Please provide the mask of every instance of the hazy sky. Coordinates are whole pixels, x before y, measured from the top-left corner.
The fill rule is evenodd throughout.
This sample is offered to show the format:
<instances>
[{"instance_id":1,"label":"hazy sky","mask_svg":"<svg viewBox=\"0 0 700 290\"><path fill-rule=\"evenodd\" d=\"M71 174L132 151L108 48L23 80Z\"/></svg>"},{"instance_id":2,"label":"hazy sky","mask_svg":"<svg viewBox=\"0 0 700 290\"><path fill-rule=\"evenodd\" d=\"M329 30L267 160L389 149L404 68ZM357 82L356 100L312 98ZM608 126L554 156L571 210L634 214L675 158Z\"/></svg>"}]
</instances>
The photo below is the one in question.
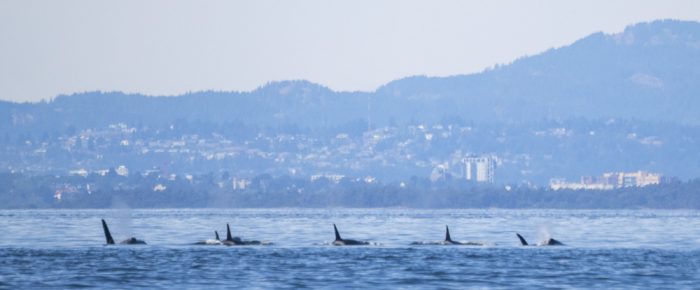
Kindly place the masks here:
<instances>
[{"instance_id":1,"label":"hazy sky","mask_svg":"<svg viewBox=\"0 0 700 290\"><path fill-rule=\"evenodd\" d=\"M0 0L0 100L35 101L62 94L95 90L137 92L153 95L170 95L202 90L251 90L273 80L305 79L325 85L336 90L372 90L391 80L413 75L442 76L477 72L498 63L508 63L520 56L536 54L549 48L563 46L594 32L619 32L632 23L666 18L700 20L700 1L590 1L406 1L357 1L191 1L177 0L95 1L16 1Z\"/></svg>"}]
</instances>

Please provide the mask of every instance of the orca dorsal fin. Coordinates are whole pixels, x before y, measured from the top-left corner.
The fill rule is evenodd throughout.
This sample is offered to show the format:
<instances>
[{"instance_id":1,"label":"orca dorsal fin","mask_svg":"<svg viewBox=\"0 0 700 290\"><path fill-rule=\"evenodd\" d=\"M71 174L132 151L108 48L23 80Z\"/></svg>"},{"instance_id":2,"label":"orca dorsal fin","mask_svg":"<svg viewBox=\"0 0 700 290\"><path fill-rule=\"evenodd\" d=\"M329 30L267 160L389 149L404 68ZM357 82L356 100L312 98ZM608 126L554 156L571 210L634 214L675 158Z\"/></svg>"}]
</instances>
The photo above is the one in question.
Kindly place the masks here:
<instances>
[{"instance_id":1,"label":"orca dorsal fin","mask_svg":"<svg viewBox=\"0 0 700 290\"><path fill-rule=\"evenodd\" d=\"M446 230L445 241L450 242L452 242L451 236L450 235L449 228L446 224Z\"/></svg>"},{"instance_id":2,"label":"orca dorsal fin","mask_svg":"<svg viewBox=\"0 0 700 290\"><path fill-rule=\"evenodd\" d=\"M218 242L220 239L218 232L219 231L215 231L215 238Z\"/></svg>"},{"instance_id":3,"label":"orca dorsal fin","mask_svg":"<svg viewBox=\"0 0 700 290\"><path fill-rule=\"evenodd\" d=\"M335 224L333 224L335 235L335 240L338 241L342 241L342 239Z\"/></svg>"},{"instance_id":4,"label":"orca dorsal fin","mask_svg":"<svg viewBox=\"0 0 700 290\"><path fill-rule=\"evenodd\" d=\"M528 246L528 244L526 240L518 233L516 233L516 234L520 241L522 246Z\"/></svg>"},{"instance_id":5,"label":"orca dorsal fin","mask_svg":"<svg viewBox=\"0 0 700 290\"><path fill-rule=\"evenodd\" d=\"M110 232L106 223L104 219L102 219L102 223L103 229L105 236L107 245L108 244L115 244L115 243Z\"/></svg>"},{"instance_id":6,"label":"orca dorsal fin","mask_svg":"<svg viewBox=\"0 0 700 290\"><path fill-rule=\"evenodd\" d=\"M227 236L226 240L228 241L232 241L233 240L230 229L228 222L227 224Z\"/></svg>"}]
</instances>

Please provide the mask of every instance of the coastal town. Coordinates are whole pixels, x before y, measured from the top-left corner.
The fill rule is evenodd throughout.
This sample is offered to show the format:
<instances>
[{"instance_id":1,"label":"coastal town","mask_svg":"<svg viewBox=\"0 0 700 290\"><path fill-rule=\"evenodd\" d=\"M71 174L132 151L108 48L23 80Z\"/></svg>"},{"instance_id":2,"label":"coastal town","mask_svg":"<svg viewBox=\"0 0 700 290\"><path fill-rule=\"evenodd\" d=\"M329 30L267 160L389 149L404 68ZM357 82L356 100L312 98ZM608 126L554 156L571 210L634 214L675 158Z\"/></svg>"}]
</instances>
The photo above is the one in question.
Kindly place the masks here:
<instances>
[{"instance_id":1,"label":"coastal town","mask_svg":"<svg viewBox=\"0 0 700 290\"><path fill-rule=\"evenodd\" d=\"M424 178L435 184L451 180L460 180L477 185L510 188L520 186L535 188L586 190L608 190L632 186L640 187L670 182L673 178L662 173L643 170L606 172L598 176L570 173L561 178L560 172L546 170L547 166L554 166L564 161L554 159L558 152L532 151L515 151L509 131L464 124L389 126L378 128L354 128L332 132L273 132L243 128L234 136L199 128L182 129L175 124L162 128L139 127L120 122L103 127L68 131L56 136L30 136L23 140L3 140L7 145L2 153L1 166L10 172L26 174L50 174L87 177L92 174L103 176L110 174L121 176L154 176L161 180L193 180L202 175L215 174L218 187L244 191L256 176L267 174L271 176L287 176L312 182L323 180L338 184L344 180L369 183L394 183L405 187L411 177ZM578 139L592 139L598 137L594 131L579 133L573 127L532 128L523 143L534 142L560 143ZM623 141L647 148L663 148L664 139L657 136L639 136L635 133L627 133ZM57 200L77 191L90 192L89 184L56 184L52 193ZM163 182L155 182L149 186L151 191L164 191L169 187ZM590 170L582 173L597 173Z\"/></svg>"}]
</instances>

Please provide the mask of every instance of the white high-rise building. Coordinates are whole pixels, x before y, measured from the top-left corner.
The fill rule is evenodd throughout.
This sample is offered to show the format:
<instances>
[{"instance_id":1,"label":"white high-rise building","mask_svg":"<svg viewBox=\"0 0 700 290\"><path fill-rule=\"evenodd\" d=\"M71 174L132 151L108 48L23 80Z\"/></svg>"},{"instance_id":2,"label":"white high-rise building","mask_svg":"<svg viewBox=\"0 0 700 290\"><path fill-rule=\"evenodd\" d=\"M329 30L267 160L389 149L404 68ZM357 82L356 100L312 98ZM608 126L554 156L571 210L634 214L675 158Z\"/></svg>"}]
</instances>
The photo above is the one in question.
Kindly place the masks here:
<instances>
[{"instance_id":1,"label":"white high-rise building","mask_svg":"<svg viewBox=\"0 0 700 290\"><path fill-rule=\"evenodd\" d=\"M493 183L495 176L494 172L496 163L494 157L489 155L484 156L473 156L465 158L463 160L465 167L465 176L466 180L475 180L476 182Z\"/></svg>"}]
</instances>

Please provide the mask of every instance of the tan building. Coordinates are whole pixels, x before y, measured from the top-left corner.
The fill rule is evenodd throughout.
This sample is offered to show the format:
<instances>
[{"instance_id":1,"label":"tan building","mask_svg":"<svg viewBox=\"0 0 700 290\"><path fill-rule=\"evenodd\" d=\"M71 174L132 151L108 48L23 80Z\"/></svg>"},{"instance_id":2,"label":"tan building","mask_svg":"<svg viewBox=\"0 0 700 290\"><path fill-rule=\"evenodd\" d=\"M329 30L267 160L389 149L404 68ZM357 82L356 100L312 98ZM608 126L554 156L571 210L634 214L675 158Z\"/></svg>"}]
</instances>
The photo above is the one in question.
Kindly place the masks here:
<instances>
[{"instance_id":1,"label":"tan building","mask_svg":"<svg viewBox=\"0 0 700 290\"><path fill-rule=\"evenodd\" d=\"M581 189L590 190L611 190L616 188L629 187L642 187L661 183L662 176L657 173L651 173L643 171L639 171L635 172L615 172L605 173L601 176L582 176L580 182L568 182L564 179L552 179L550 182L550 188L554 190L565 189L570 189L577 190Z\"/></svg>"},{"instance_id":2,"label":"tan building","mask_svg":"<svg viewBox=\"0 0 700 290\"><path fill-rule=\"evenodd\" d=\"M641 187L649 185L659 184L661 181L661 175L656 173L651 173L643 171L636 171L638 172L624 173L626 172L611 173L607 173L603 174L604 179L606 179L609 183L614 185L617 188L634 186Z\"/></svg>"}]
</instances>

